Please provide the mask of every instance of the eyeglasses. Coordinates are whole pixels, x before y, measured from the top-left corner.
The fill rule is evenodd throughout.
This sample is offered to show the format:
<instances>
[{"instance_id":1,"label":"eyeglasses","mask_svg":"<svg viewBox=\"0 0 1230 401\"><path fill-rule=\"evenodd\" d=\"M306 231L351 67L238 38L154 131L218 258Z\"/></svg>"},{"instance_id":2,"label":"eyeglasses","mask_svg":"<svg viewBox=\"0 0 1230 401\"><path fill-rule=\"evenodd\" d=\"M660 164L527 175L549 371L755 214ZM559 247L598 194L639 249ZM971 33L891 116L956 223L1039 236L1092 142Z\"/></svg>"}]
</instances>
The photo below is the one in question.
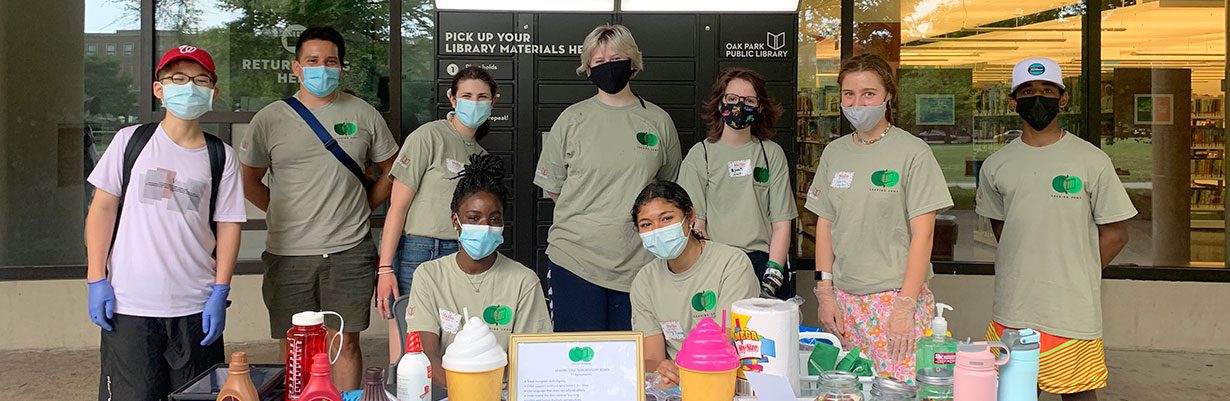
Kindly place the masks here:
<instances>
[{"instance_id":1,"label":"eyeglasses","mask_svg":"<svg viewBox=\"0 0 1230 401\"><path fill-rule=\"evenodd\" d=\"M732 104L737 103L741 101L748 106L755 107L759 107L759 101L758 97L754 96L740 96L735 94L729 93L724 94L722 99L725 104Z\"/></svg>"},{"instance_id":2,"label":"eyeglasses","mask_svg":"<svg viewBox=\"0 0 1230 401\"><path fill-rule=\"evenodd\" d=\"M207 87L212 87L214 83L213 78L207 74L192 76L182 73L175 73L170 76L159 78L158 81L161 82L169 79L176 84L186 84L190 82L198 86Z\"/></svg>"}]
</instances>

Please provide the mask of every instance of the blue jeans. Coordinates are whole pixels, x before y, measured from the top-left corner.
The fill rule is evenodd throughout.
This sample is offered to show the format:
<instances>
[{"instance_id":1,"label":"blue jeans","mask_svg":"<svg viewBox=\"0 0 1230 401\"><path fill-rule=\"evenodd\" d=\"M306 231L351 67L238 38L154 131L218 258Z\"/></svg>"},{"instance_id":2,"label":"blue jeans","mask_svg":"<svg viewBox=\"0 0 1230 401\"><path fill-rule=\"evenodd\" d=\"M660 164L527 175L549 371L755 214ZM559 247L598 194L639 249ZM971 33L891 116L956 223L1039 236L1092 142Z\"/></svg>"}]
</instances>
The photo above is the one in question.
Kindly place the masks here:
<instances>
[{"instance_id":1,"label":"blue jeans","mask_svg":"<svg viewBox=\"0 0 1230 401\"><path fill-rule=\"evenodd\" d=\"M445 240L426 237L403 235L400 240L394 262L396 268L399 294L408 295L410 291L414 273L419 265L425 262L437 259L457 252L459 248L459 242L455 240Z\"/></svg>"},{"instance_id":2,"label":"blue jeans","mask_svg":"<svg viewBox=\"0 0 1230 401\"><path fill-rule=\"evenodd\" d=\"M589 282L553 262L549 262L549 285L551 293L551 306L555 332L596 331L631 331L631 310L629 293L605 288Z\"/></svg>"}]
</instances>

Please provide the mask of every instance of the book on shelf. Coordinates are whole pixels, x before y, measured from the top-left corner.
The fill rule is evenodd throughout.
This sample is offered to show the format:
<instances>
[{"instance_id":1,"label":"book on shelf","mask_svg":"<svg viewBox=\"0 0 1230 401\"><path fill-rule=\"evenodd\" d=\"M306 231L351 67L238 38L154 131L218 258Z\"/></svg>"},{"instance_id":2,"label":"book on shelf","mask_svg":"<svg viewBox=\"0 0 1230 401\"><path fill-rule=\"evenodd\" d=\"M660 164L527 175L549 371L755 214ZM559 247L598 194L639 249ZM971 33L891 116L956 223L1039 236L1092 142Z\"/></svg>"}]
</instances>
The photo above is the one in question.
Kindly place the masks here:
<instances>
[{"instance_id":1,"label":"book on shelf","mask_svg":"<svg viewBox=\"0 0 1230 401\"><path fill-rule=\"evenodd\" d=\"M1224 203L1222 197L1223 190L1219 189L1200 189L1192 189L1191 207L1194 209L1219 209L1224 208Z\"/></svg>"},{"instance_id":2,"label":"book on shelf","mask_svg":"<svg viewBox=\"0 0 1230 401\"><path fill-rule=\"evenodd\" d=\"M1224 164L1221 160L1215 159L1193 159L1191 162L1191 174L1199 178L1206 177L1217 177L1219 178L1224 176Z\"/></svg>"},{"instance_id":3,"label":"book on shelf","mask_svg":"<svg viewBox=\"0 0 1230 401\"><path fill-rule=\"evenodd\" d=\"M1224 117L1224 99L1219 96L1196 96L1192 98L1192 114L1197 118L1217 118Z\"/></svg>"},{"instance_id":4,"label":"book on shelf","mask_svg":"<svg viewBox=\"0 0 1230 401\"><path fill-rule=\"evenodd\" d=\"M1225 129L1214 126L1193 126L1192 139L1193 145L1200 147L1224 147L1225 143Z\"/></svg>"}]
</instances>

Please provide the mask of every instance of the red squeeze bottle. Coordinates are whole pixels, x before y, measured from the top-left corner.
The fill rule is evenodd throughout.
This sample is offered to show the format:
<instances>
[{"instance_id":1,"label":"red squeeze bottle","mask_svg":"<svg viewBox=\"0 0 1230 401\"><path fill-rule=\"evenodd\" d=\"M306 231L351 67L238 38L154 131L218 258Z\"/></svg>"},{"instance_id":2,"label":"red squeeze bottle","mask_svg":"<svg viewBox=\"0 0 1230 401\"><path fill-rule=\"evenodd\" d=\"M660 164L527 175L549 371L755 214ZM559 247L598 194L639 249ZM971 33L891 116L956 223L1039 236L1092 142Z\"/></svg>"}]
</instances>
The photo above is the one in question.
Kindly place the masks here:
<instances>
[{"instance_id":1,"label":"red squeeze bottle","mask_svg":"<svg viewBox=\"0 0 1230 401\"><path fill-rule=\"evenodd\" d=\"M342 401L342 397L332 380L329 358L327 353L317 353L313 357L311 376L299 398L308 401Z\"/></svg>"},{"instance_id":2,"label":"red squeeze bottle","mask_svg":"<svg viewBox=\"0 0 1230 401\"><path fill-rule=\"evenodd\" d=\"M323 315L315 312L296 313L292 318L292 326L287 332L287 351L285 381L285 401L298 401L312 373L313 356L324 352L327 360L326 343L327 332L323 324L324 322Z\"/></svg>"}]
</instances>

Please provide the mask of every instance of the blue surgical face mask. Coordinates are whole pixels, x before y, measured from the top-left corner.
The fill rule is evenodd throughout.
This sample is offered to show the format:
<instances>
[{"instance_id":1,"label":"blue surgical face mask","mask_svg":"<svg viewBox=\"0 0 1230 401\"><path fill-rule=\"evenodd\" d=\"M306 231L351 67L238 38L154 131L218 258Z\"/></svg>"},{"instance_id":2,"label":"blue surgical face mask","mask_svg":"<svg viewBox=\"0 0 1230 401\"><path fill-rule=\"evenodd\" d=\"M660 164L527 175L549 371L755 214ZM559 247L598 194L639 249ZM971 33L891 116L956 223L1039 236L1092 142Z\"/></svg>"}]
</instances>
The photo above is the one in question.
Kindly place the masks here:
<instances>
[{"instance_id":1,"label":"blue surgical face mask","mask_svg":"<svg viewBox=\"0 0 1230 401\"><path fill-rule=\"evenodd\" d=\"M660 259L667 260L672 260L678 257L684 249L688 241L687 234L684 230L683 222L674 224L651 231L640 234L644 248Z\"/></svg>"},{"instance_id":2,"label":"blue surgical face mask","mask_svg":"<svg viewBox=\"0 0 1230 401\"><path fill-rule=\"evenodd\" d=\"M486 225L476 225L462 224L459 239L460 244L468 255L475 260L481 259L491 255L504 240L502 235L503 231L503 227L498 227Z\"/></svg>"},{"instance_id":3,"label":"blue surgical face mask","mask_svg":"<svg viewBox=\"0 0 1230 401\"><path fill-rule=\"evenodd\" d=\"M341 69L336 67L316 66L302 66L303 76L303 85L309 92L318 97L324 97L333 93L339 85Z\"/></svg>"},{"instance_id":4,"label":"blue surgical face mask","mask_svg":"<svg viewBox=\"0 0 1230 401\"><path fill-rule=\"evenodd\" d=\"M455 115L462 124L470 128L477 128L487 121L491 114L492 110L492 101L475 101L458 98L456 100Z\"/></svg>"},{"instance_id":5,"label":"blue surgical face mask","mask_svg":"<svg viewBox=\"0 0 1230 401\"><path fill-rule=\"evenodd\" d=\"M182 120L194 120L212 109L213 89L196 85L190 82L185 84L162 84L163 90L162 103L169 113Z\"/></svg>"}]
</instances>

